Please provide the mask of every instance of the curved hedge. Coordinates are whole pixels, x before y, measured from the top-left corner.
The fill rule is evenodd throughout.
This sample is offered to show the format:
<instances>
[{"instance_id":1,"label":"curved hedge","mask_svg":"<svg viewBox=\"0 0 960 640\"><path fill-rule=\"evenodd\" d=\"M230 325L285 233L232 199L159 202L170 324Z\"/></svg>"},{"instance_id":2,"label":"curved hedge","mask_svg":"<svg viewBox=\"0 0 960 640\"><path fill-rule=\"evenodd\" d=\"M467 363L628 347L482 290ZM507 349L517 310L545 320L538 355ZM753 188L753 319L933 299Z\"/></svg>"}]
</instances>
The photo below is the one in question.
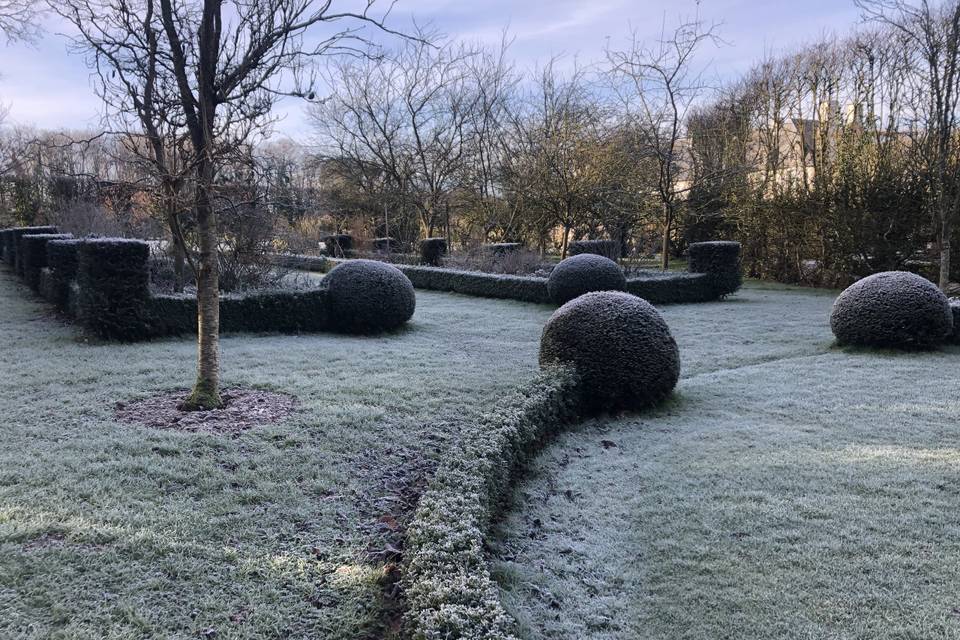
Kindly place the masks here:
<instances>
[{"instance_id":1,"label":"curved hedge","mask_svg":"<svg viewBox=\"0 0 960 640\"><path fill-rule=\"evenodd\" d=\"M573 366L580 377L584 409L599 412L646 408L663 400L675 387L680 375L680 361L678 347L661 315L650 303L628 293L607 291L585 294L560 307L547 322L542 334L539 359L541 366L560 364Z\"/></svg>"},{"instance_id":2,"label":"curved hedge","mask_svg":"<svg viewBox=\"0 0 960 640\"><path fill-rule=\"evenodd\" d=\"M524 462L536 453L552 435L579 416L577 374L567 368L546 369L529 384L503 400L498 409L486 415L455 444L422 495L407 534L403 583L407 604L406 619L410 636L416 640L455 638L463 640L515 640L513 632L514 623L501 604L498 587L492 579L487 564L484 541L492 522L510 494L511 481Z\"/></svg>"},{"instance_id":3,"label":"curved hedge","mask_svg":"<svg viewBox=\"0 0 960 640\"><path fill-rule=\"evenodd\" d=\"M77 309L78 316L84 327L100 338L113 340L130 341L144 339L150 335L148 305L150 297L148 260L149 256L149 245L142 240L110 239L87 239L78 245L78 269L77 282L79 286Z\"/></svg>"},{"instance_id":4,"label":"curved hedge","mask_svg":"<svg viewBox=\"0 0 960 640\"><path fill-rule=\"evenodd\" d=\"M432 266L440 266L443 257L447 252L447 243L446 238L426 238L420 242L420 262L425 265Z\"/></svg>"},{"instance_id":5,"label":"curved hedge","mask_svg":"<svg viewBox=\"0 0 960 640\"><path fill-rule=\"evenodd\" d=\"M737 242L727 241L711 241L690 244L688 248L688 270L692 273L705 273L710 275L718 291L721 296L730 294L739 289L742 284L742 278L740 264L741 245Z\"/></svg>"},{"instance_id":6,"label":"curved hedge","mask_svg":"<svg viewBox=\"0 0 960 640\"><path fill-rule=\"evenodd\" d=\"M551 272L547 282L549 296L554 303L561 305L583 294L596 291L623 291L626 287L626 279L620 267L610 259L597 254L583 253L563 259Z\"/></svg>"},{"instance_id":7,"label":"curved hedge","mask_svg":"<svg viewBox=\"0 0 960 640\"><path fill-rule=\"evenodd\" d=\"M25 281L32 290L39 292L41 272L48 265L47 252L47 245L52 240L65 240L73 237L69 234L24 234L20 239L21 262Z\"/></svg>"},{"instance_id":8,"label":"curved hedge","mask_svg":"<svg viewBox=\"0 0 960 640\"><path fill-rule=\"evenodd\" d=\"M831 328L839 343L862 346L912 348L930 348L943 343L953 330L953 316L948 299L932 282L916 274L900 271L876 273L856 282L841 293L834 303L830 320Z\"/></svg>"},{"instance_id":9,"label":"curved hedge","mask_svg":"<svg viewBox=\"0 0 960 640\"><path fill-rule=\"evenodd\" d=\"M407 322L415 312L415 293L411 281L398 269L392 265L378 261L357 259L342 263L333 269L324 279L323 283L328 292L330 319L333 327L343 332L363 334L395 329Z\"/></svg>"},{"instance_id":10,"label":"curved hedge","mask_svg":"<svg viewBox=\"0 0 960 640\"><path fill-rule=\"evenodd\" d=\"M572 256L584 254L591 254L600 255L615 261L620 259L621 255L621 246L619 242L614 240L581 240L570 243L568 250L568 254Z\"/></svg>"}]
</instances>

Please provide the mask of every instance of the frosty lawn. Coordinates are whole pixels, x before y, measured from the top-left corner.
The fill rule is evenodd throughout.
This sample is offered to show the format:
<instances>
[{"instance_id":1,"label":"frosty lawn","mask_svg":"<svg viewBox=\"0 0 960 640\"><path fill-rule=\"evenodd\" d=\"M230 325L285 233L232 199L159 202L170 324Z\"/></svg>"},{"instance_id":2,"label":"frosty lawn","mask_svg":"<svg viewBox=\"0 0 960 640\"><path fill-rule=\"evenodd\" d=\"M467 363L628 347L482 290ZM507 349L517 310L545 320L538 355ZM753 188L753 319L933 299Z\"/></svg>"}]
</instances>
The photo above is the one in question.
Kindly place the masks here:
<instances>
[{"instance_id":1,"label":"frosty lawn","mask_svg":"<svg viewBox=\"0 0 960 640\"><path fill-rule=\"evenodd\" d=\"M954 638L960 636L960 483L956 472L960 463L960 349L952 347L938 353L877 353L832 349L828 318L833 293L749 287L727 303L662 309L681 348L683 375L673 401L657 411L588 423L558 439L532 466L498 535L494 565L508 610L521 621L524 637L565 639L704 638Z\"/></svg>"}]
</instances>

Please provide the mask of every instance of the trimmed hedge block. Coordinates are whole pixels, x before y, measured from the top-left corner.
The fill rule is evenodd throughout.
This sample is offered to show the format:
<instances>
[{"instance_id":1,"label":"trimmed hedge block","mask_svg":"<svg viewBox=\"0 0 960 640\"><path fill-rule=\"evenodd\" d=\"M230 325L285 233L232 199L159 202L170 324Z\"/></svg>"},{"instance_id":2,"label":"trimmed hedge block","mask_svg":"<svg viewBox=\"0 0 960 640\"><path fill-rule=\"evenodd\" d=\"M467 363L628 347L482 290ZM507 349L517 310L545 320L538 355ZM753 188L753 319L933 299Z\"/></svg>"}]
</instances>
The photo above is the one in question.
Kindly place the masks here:
<instances>
[{"instance_id":1,"label":"trimmed hedge block","mask_svg":"<svg viewBox=\"0 0 960 640\"><path fill-rule=\"evenodd\" d=\"M20 238L24 235L30 234L34 235L45 234L58 234L58 229L54 226L37 226L33 227L20 227L10 229L7 238L4 251L4 260L8 266L12 266L19 275L23 275L23 268L20 258Z\"/></svg>"},{"instance_id":2,"label":"trimmed hedge block","mask_svg":"<svg viewBox=\"0 0 960 640\"><path fill-rule=\"evenodd\" d=\"M441 264L443 256L447 254L447 243L446 238L426 238L420 242L420 263L424 265L437 267Z\"/></svg>"},{"instance_id":3,"label":"trimmed hedge block","mask_svg":"<svg viewBox=\"0 0 960 640\"><path fill-rule=\"evenodd\" d=\"M563 304L586 293L597 291L623 291L626 286L626 280L621 269L614 261L597 254L583 253L564 259L551 272L547 282L548 292L552 301L557 304Z\"/></svg>"},{"instance_id":4,"label":"trimmed hedge block","mask_svg":"<svg viewBox=\"0 0 960 640\"><path fill-rule=\"evenodd\" d=\"M637 277L627 280L626 291L636 296L655 304L691 303L714 301L722 297L721 290L711 275L703 273L650 271L644 271Z\"/></svg>"},{"instance_id":5,"label":"trimmed hedge block","mask_svg":"<svg viewBox=\"0 0 960 640\"><path fill-rule=\"evenodd\" d=\"M568 254L572 256L584 254L593 254L603 256L611 260L616 261L620 259L621 255L621 247L620 243L614 240L581 240L570 243L568 250Z\"/></svg>"},{"instance_id":6,"label":"trimmed hedge block","mask_svg":"<svg viewBox=\"0 0 960 640\"><path fill-rule=\"evenodd\" d=\"M953 331L954 317L948 299L932 282L916 274L900 271L878 273L859 280L842 292L833 305L830 321L833 332L840 344L881 347L912 348L932 348L944 342Z\"/></svg>"},{"instance_id":7,"label":"trimmed hedge block","mask_svg":"<svg viewBox=\"0 0 960 640\"><path fill-rule=\"evenodd\" d=\"M650 303L628 293L607 291L585 294L560 307L547 322L542 334L539 359L541 366L561 364L573 366L581 378L582 401L585 409L592 412L609 412L625 409L639 409L649 407L663 400L676 386L680 372L679 350L664 319Z\"/></svg>"},{"instance_id":8,"label":"trimmed hedge block","mask_svg":"<svg viewBox=\"0 0 960 640\"><path fill-rule=\"evenodd\" d=\"M502 256L519 251L523 247L523 243L513 242L501 242L499 243L492 243L483 245L484 250L491 253L496 256Z\"/></svg>"},{"instance_id":9,"label":"trimmed hedge block","mask_svg":"<svg viewBox=\"0 0 960 640\"><path fill-rule=\"evenodd\" d=\"M373 239L374 251L381 253L396 253L401 251L401 242L397 239L390 237L383 237Z\"/></svg>"},{"instance_id":10,"label":"trimmed hedge block","mask_svg":"<svg viewBox=\"0 0 960 640\"><path fill-rule=\"evenodd\" d=\"M345 234L335 234L321 238L326 250L326 255L338 258L344 258L353 248L353 240L352 236Z\"/></svg>"},{"instance_id":11,"label":"trimmed hedge block","mask_svg":"<svg viewBox=\"0 0 960 640\"><path fill-rule=\"evenodd\" d=\"M52 240L65 240L73 237L69 234L24 234L20 239L21 260L24 278L29 287L37 293L40 289L40 280L41 270L48 266L47 253L47 245Z\"/></svg>"},{"instance_id":12,"label":"trimmed hedge block","mask_svg":"<svg viewBox=\"0 0 960 640\"><path fill-rule=\"evenodd\" d=\"M692 273L705 273L710 275L720 296L729 295L739 289L742 284L742 278L740 264L741 245L737 242L727 241L711 241L690 244L688 248L688 271Z\"/></svg>"},{"instance_id":13,"label":"trimmed hedge block","mask_svg":"<svg viewBox=\"0 0 960 640\"><path fill-rule=\"evenodd\" d=\"M144 241L120 239L88 239L79 244L77 282L79 286L78 317L84 327L100 338L113 340L132 341L143 339L150 336L148 305L150 300L148 259L150 246Z\"/></svg>"},{"instance_id":14,"label":"trimmed hedge block","mask_svg":"<svg viewBox=\"0 0 960 640\"><path fill-rule=\"evenodd\" d=\"M396 329L408 321L415 311L415 294L413 284L398 268L386 263L370 260L350 260L335 267L326 277L323 282L329 294L329 309L331 325L338 330L349 333L366 334Z\"/></svg>"},{"instance_id":15,"label":"trimmed hedge block","mask_svg":"<svg viewBox=\"0 0 960 640\"><path fill-rule=\"evenodd\" d=\"M510 299L538 303L549 303L549 297L546 278L542 278L497 274L432 267L397 265L400 270L407 276L416 288L451 292L483 297Z\"/></svg>"},{"instance_id":16,"label":"trimmed hedge block","mask_svg":"<svg viewBox=\"0 0 960 640\"><path fill-rule=\"evenodd\" d=\"M83 240L73 239L56 239L48 242L46 247L47 259L47 264L50 274L49 300L63 311L69 310L70 286L77 279L78 259L78 249Z\"/></svg>"},{"instance_id":17,"label":"trimmed hedge block","mask_svg":"<svg viewBox=\"0 0 960 640\"><path fill-rule=\"evenodd\" d=\"M955 344L960 344L960 300L951 300L950 304L953 320L953 328L950 336L949 341Z\"/></svg>"}]
</instances>

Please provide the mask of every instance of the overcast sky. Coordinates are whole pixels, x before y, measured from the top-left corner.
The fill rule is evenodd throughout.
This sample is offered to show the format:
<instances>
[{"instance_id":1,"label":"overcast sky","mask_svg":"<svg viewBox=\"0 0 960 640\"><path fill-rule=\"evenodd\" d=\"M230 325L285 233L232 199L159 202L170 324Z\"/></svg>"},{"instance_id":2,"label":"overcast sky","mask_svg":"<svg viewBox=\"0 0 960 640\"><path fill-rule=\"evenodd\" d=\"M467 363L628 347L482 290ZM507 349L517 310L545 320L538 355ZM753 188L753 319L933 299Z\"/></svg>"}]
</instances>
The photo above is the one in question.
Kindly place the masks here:
<instances>
[{"instance_id":1,"label":"overcast sky","mask_svg":"<svg viewBox=\"0 0 960 640\"><path fill-rule=\"evenodd\" d=\"M716 75L730 77L743 71L766 52L782 51L812 41L825 33L845 34L859 22L858 11L851 0L664 0L398 0L389 23L402 31L413 19L430 25L450 36L497 43L505 26L515 39L510 51L520 68L529 68L559 53L586 63L600 58L607 42L614 47L624 42L632 27L645 37L656 38L663 23L675 24L679 18L699 14L704 20L721 22L720 34L728 44L705 52L702 63L710 63ZM81 56L68 52L65 39L56 33L66 30L64 23L46 19L47 35L35 45L0 46L0 100L11 108L8 123L30 124L45 128L77 128L98 127L101 108L91 86L89 70ZM288 99L278 107L284 118L278 131L299 141L309 137L301 103Z\"/></svg>"}]
</instances>

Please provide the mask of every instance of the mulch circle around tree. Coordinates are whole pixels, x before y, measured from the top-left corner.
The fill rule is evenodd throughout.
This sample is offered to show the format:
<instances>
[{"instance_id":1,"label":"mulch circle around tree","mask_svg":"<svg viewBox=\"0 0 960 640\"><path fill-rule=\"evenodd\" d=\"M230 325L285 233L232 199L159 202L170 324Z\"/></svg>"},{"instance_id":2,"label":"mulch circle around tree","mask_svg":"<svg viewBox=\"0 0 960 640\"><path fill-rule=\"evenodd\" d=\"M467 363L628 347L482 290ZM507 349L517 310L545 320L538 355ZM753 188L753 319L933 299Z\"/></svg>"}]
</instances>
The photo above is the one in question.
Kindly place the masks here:
<instances>
[{"instance_id":1,"label":"mulch circle around tree","mask_svg":"<svg viewBox=\"0 0 960 640\"><path fill-rule=\"evenodd\" d=\"M279 422L291 414L299 404L297 398L287 394L248 388L230 388L222 391L223 408L204 411L183 411L178 407L188 394L187 390L172 391L129 403L119 402L115 405L115 417L118 421L138 424L149 428L234 435L250 429Z\"/></svg>"}]
</instances>

